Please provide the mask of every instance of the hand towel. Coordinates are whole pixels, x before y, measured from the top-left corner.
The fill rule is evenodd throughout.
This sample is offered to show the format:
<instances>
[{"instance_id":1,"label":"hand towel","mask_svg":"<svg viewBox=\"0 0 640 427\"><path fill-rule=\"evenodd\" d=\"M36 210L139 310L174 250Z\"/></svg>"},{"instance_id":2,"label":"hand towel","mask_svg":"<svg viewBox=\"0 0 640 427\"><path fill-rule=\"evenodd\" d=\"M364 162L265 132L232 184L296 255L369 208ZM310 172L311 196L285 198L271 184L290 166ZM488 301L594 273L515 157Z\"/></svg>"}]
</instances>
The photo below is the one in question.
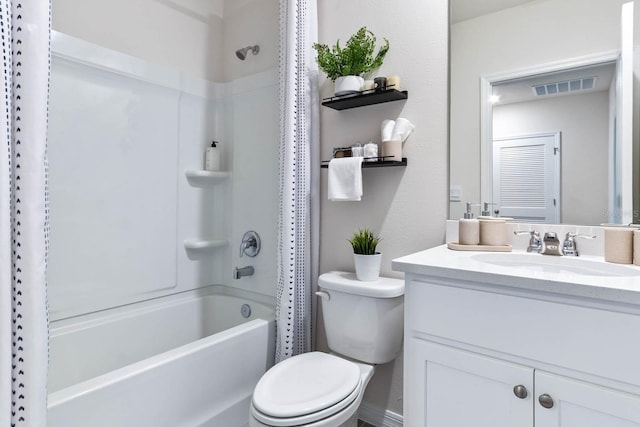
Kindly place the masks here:
<instances>
[{"instance_id":1,"label":"hand towel","mask_svg":"<svg viewBox=\"0 0 640 427\"><path fill-rule=\"evenodd\" d=\"M393 130L395 125L396 124L394 120L384 120L381 125L381 141L387 140L391 140Z\"/></svg>"},{"instance_id":2,"label":"hand towel","mask_svg":"<svg viewBox=\"0 0 640 427\"><path fill-rule=\"evenodd\" d=\"M404 143L409 136L413 131L414 131L415 127L409 120L400 117L396 119L391 138L393 140L400 140Z\"/></svg>"},{"instance_id":3,"label":"hand towel","mask_svg":"<svg viewBox=\"0 0 640 427\"><path fill-rule=\"evenodd\" d=\"M361 168L363 159L362 157L347 157L345 158L334 158L329 162L328 171L328 199L332 201L360 201L363 193L362 186L362 172Z\"/></svg>"}]
</instances>

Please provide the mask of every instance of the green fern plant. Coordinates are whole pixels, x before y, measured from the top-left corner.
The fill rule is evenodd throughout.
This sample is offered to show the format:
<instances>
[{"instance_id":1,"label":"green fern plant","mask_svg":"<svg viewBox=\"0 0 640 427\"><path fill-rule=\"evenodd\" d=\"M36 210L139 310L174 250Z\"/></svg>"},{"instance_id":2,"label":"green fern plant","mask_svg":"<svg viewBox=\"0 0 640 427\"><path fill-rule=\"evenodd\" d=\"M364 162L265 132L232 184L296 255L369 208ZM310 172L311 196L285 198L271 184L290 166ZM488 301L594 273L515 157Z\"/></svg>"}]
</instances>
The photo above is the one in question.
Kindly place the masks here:
<instances>
[{"instance_id":1,"label":"green fern plant","mask_svg":"<svg viewBox=\"0 0 640 427\"><path fill-rule=\"evenodd\" d=\"M335 82L337 77L352 75L362 76L380 67L389 49L389 41L384 37L385 44L379 48L378 52L374 55L376 44L376 38L374 34L364 26L348 39L344 49L340 47L339 39L332 48L325 44L314 43L313 47L317 52L317 56L316 60L320 69L326 73L328 78Z\"/></svg>"},{"instance_id":2,"label":"green fern plant","mask_svg":"<svg viewBox=\"0 0 640 427\"><path fill-rule=\"evenodd\" d=\"M353 235L348 241L352 244L353 251L355 254L366 255L372 255L376 254L376 248L379 243L381 238L369 229L365 228L357 231Z\"/></svg>"}]
</instances>

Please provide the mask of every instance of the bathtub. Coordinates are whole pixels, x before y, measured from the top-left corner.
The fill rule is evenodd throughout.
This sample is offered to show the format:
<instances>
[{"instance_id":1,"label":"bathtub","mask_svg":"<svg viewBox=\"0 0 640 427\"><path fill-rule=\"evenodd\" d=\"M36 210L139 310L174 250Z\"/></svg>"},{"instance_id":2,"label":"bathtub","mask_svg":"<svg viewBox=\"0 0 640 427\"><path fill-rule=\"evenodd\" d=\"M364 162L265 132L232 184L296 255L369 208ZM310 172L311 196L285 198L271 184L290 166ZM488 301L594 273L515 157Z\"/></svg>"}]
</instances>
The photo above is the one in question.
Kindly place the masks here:
<instances>
[{"instance_id":1,"label":"bathtub","mask_svg":"<svg viewBox=\"0 0 640 427\"><path fill-rule=\"evenodd\" d=\"M251 394L260 377L273 364L274 342L274 318L273 299L256 294L219 285L204 288L52 323L50 335L50 361L48 387L48 427L188 427L192 426L241 427L247 425Z\"/></svg>"}]
</instances>

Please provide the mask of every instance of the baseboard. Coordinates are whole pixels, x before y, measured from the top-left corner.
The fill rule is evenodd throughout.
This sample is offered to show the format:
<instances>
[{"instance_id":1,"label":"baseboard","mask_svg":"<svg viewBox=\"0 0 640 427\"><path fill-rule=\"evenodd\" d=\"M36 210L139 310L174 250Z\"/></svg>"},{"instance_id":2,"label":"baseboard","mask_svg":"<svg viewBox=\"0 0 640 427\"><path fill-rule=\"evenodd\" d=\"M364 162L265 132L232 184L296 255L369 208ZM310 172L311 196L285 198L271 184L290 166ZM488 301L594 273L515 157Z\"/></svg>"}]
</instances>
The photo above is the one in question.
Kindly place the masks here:
<instances>
[{"instance_id":1,"label":"baseboard","mask_svg":"<svg viewBox=\"0 0 640 427\"><path fill-rule=\"evenodd\" d=\"M366 402L362 402L359 409L359 419L364 421L377 427L403 427L403 416L393 412L370 404Z\"/></svg>"}]
</instances>

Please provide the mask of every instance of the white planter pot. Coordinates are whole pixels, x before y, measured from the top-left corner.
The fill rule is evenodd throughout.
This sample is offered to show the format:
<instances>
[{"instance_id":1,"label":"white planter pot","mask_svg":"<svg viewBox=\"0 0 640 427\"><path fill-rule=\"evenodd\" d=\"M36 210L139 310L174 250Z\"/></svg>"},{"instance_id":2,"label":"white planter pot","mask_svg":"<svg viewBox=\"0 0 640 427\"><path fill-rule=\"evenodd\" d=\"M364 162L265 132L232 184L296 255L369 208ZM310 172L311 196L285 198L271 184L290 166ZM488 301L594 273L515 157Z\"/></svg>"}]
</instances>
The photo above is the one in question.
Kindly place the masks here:
<instances>
[{"instance_id":1,"label":"white planter pot","mask_svg":"<svg viewBox=\"0 0 640 427\"><path fill-rule=\"evenodd\" d=\"M381 266L381 253L377 253L373 255L366 255L354 254L354 259L356 275L357 279L361 281L374 281L378 280Z\"/></svg>"},{"instance_id":2,"label":"white planter pot","mask_svg":"<svg viewBox=\"0 0 640 427\"><path fill-rule=\"evenodd\" d=\"M360 92L361 88L364 84L364 80L362 77L353 75L354 76L347 76L339 77L335 80L334 85L334 91L336 96L342 96L356 93Z\"/></svg>"}]
</instances>

